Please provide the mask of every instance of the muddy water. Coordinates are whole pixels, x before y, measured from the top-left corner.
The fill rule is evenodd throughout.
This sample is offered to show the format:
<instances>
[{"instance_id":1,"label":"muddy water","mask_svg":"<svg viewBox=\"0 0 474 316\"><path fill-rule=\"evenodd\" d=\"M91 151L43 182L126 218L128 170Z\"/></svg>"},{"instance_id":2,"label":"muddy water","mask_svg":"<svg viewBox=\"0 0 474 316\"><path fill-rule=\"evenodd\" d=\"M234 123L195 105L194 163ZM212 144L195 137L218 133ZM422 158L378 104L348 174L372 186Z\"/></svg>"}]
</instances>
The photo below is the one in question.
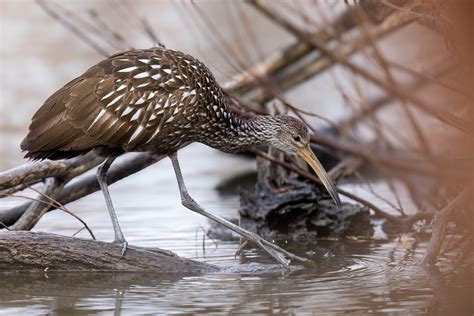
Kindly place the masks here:
<instances>
[{"instance_id":1,"label":"muddy water","mask_svg":"<svg viewBox=\"0 0 474 316\"><path fill-rule=\"evenodd\" d=\"M474 294L472 261L454 269L426 270L419 265L426 243L422 241L413 247L414 240L408 237L388 239L377 226L375 239L368 241L320 241L314 246L283 244L286 248L316 261L318 267L312 270L295 268L293 272L283 271L258 250L246 251L246 259L234 257L238 243L202 238L210 223L206 219L183 208L180 204L176 182L169 161L163 161L112 186L111 192L124 233L130 244L159 247L171 250L182 256L215 264L222 268L221 272L195 277L183 277L155 274L56 274L52 273L3 275L0 287L0 315L116 315L225 313L244 314L310 314L361 313L471 315L474 310L472 299ZM1 50L2 56L0 126L0 166L1 170L23 163L18 145L26 131L29 119L41 101L63 84L101 58L28 1L1 0L2 26ZM192 145L181 152L182 169L190 192L199 201L215 213L228 218L235 217L239 203L237 189L230 195L220 196L215 187L222 181L243 172L254 170L256 165L252 161L219 153L200 145ZM175 4L140 0L142 12L153 12L159 18L151 19L165 42L170 46L190 52L208 63L221 81L226 80L230 73L228 61L217 58L223 54L205 38L195 36L198 31L183 33L183 26ZM112 240L113 233L103 198L99 192L67 206L86 221L100 240ZM329 105L316 110L333 119L338 111L333 107L344 103L328 75L308 85L309 89L299 89L289 95L300 106L314 106L313 100L304 95L314 95L314 88L318 89L318 104ZM82 227L77 221L60 211L48 213L34 229L72 236ZM254 14L251 20L266 54L287 41L288 36L263 20L256 19ZM204 2L206 12L224 26L232 26L228 8L216 6L216 2ZM358 186L346 186L348 190L354 191L370 199L374 199ZM1 199L0 211L21 201ZM67 1L71 9L85 9L79 1ZM387 188L376 185L377 192L387 197ZM107 16L106 1L96 7ZM28 88L17 78L28 78ZM88 7L95 6L98 2L86 1ZM377 205L384 207L383 202L374 200ZM234 37L229 42L240 45ZM88 238L83 230L78 236ZM48 30L39 35L36 30ZM136 46L148 46L145 41ZM414 210L405 203L407 210Z\"/></svg>"},{"instance_id":2,"label":"muddy water","mask_svg":"<svg viewBox=\"0 0 474 316\"><path fill-rule=\"evenodd\" d=\"M109 315L113 313L117 315L221 313L252 314L312 314L355 313L423 314L431 311L439 314L468 315L474 310L471 299L473 293L472 264L458 267L452 272L428 271L418 265L427 244L423 242L412 248L414 240L409 238L390 240L378 230L374 240L366 241L345 240L341 241L322 240L312 246L284 245L289 249L314 260L319 267L310 270L294 267L293 271L283 271L258 250L248 250L246 258L233 259L238 243L203 239L204 232L209 226L209 221L179 206L179 195L170 163L163 161L111 187L111 192L124 233L132 245L157 246L174 251L180 255L218 265L223 271L197 277L183 277L155 274L100 274L74 273L64 274L46 273L3 276L0 292L0 315L56 314L61 315ZM238 194L220 196L214 188L223 180L236 174L254 169L253 162L216 152L198 144L182 151L181 157L184 174L190 191L196 199L219 215L234 217L238 206ZM82 217L91 227L99 239L112 240L113 233L103 199L99 192L69 205L69 209ZM82 226L67 215L56 210L44 217L34 230L73 235ZM78 236L88 237L83 230Z\"/></svg>"}]
</instances>

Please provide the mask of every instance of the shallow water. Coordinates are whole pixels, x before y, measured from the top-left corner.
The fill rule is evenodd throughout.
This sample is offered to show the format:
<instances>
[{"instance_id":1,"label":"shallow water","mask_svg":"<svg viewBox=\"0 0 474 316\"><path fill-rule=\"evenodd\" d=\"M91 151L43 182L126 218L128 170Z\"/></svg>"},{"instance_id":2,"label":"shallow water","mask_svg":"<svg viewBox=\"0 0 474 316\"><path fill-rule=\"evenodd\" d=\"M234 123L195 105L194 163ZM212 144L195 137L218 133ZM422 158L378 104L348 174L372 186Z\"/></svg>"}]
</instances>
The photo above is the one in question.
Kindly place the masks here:
<instances>
[{"instance_id":1,"label":"shallow water","mask_svg":"<svg viewBox=\"0 0 474 316\"><path fill-rule=\"evenodd\" d=\"M247 314L313 314L354 313L424 314L428 313L466 315L472 314L474 307L470 299L473 293L472 264L459 267L453 272L428 271L418 265L426 245L423 241L414 248L412 238L389 240L378 230L374 239L368 241L346 240L320 240L316 245L308 246L286 244L285 248L316 260L317 269L305 269L295 266L292 271L284 271L259 251L248 250L245 258L234 259L234 253L238 247L238 242L203 239L204 232L210 225L206 219L183 208L179 202L179 195L170 163L165 160L111 187L111 192L124 233L132 245L156 246L171 250L185 257L200 260L217 265L222 268L221 272L194 277L139 273L61 273L20 274L4 276L0 292L0 315L37 314L78 315L88 314L101 315L115 315L224 313ZM238 205L237 187L234 194L220 196L214 188L225 178L255 169L252 161L215 152L200 145L193 145L181 154L182 168L191 194L204 205L217 214L227 217L235 216ZM69 205L69 209L87 221L99 239L111 240L113 233L103 199L100 192ZM68 215L56 210L45 216L34 230L73 235L81 226ZM83 230L79 236L88 237Z\"/></svg>"},{"instance_id":2,"label":"shallow water","mask_svg":"<svg viewBox=\"0 0 474 316\"><path fill-rule=\"evenodd\" d=\"M112 186L111 193L123 231L130 244L168 249L182 256L214 264L222 268L220 272L194 277L138 273L48 273L3 275L0 287L0 315L75 315L212 314L323 314L348 313L427 314L472 315L474 310L473 260L453 270L427 270L418 265L427 243L422 241L413 248L414 238L405 237L389 240L377 226L375 239L369 241L343 240L338 241L322 240L312 246L285 244L281 246L300 255L312 258L318 264L316 269L303 269L296 267L290 272L282 270L258 250L246 250L246 259L234 259L237 242L202 239L209 224L206 219L181 207L175 178L169 161L165 160ZM99 56L32 4L25 1L1 0L1 60L0 170L23 163L18 146L26 132L30 117L42 101L59 87L99 60ZM180 159L188 188L193 197L216 214L230 218L236 216L239 204L236 186L233 193L223 196L214 188L224 180L255 169L255 163L246 159L219 153L200 145L193 145L182 151ZM183 32L183 17L174 2L144 1L136 7L146 13L166 44L193 54L207 62L222 83L232 74L228 61L210 40L198 30ZM347 109L331 75L329 71L305 86L292 91L287 95L298 106L308 108L334 120ZM100 240L112 240L113 232L102 195L98 192L67 206L86 221ZM291 40L290 36L253 12L251 25L258 33L265 55ZM43 217L34 229L72 236L81 228L81 224L65 213L54 211ZM229 18L229 6L218 7L215 1L206 3L205 11L221 25L231 44L243 46L235 37L235 21ZM86 1L68 1L69 9L97 6L107 18L111 18L108 2ZM416 53L416 49L407 50L402 44L386 42L384 46L390 53L399 57ZM349 190L372 200L383 209L386 205L357 186L345 186ZM133 42L138 48L151 45L139 34L132 34ZM0 210L19 202L1 199ZM387 197L388 190L385 186L376 186L377 193ZM369 98L374 90L365 85L364 95ZM81 231L78 236L88 238L87 232ZM28 90L24 81L17 78L28 78ZM249 49L254 60L259 55ZM11 111L11 104L15 104L16 111ZM405 203L407 211L414 210ZM122 26L122 19L114 25Z\"/></svg>"}]
</instances>

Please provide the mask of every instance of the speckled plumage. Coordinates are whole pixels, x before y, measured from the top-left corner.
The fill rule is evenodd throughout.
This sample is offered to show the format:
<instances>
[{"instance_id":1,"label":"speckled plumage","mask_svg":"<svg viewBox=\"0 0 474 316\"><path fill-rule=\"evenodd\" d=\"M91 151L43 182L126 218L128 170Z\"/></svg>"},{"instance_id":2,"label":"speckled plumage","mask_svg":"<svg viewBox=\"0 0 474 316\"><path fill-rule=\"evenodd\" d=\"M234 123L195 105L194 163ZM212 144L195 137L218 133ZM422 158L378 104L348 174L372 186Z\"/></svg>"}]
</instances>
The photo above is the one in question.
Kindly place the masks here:
<instances>
[{"instance_id":1,"label":"speckled plumage","mask_svg":"<svg viewBox=\"0 0 474 316\"><path fill-rule=\"evenodd\" d=\"M92 67L79 77L71 81L51 96L46 101L33 117L29 133L21 145L22 149L28 151L26 156L35 159L59 159L76 155L97 147L104 147L121 151L149 151L159 154L167 154L195 141L200 142L227 152L243 150L272 138L271 133L277 133L278 121L295 119L282 117L242 118L229 111L222 90L216 82L212 74L205 65L193 57L178 51L158 47L144 50L134 50L116 54Z\"/></svg>"},{"instance_id":2,"label":"speckled plumage","mask_svg":"<svg viewBox=\"0 0 474 316\"><path fill-rule=\"evenodd\" d=\"M257 145L267 145L275 147L291 155L298 155L308 163L318 175L339 207L340 202L335 188L309 146L309 134L306 126L296 119L288 116L257 116L250 118L240 117L229 110L223 92L206 66L191 56L180 52L159 47L150 49L129 51L116 54L100 62L50 96L34 115L28 134L21 144L22 150L27 151L26 157L34 159L58 159L69 158L99 148L106 159L97 171L97 179L104 196L114 229L115 237L114 242L122 245L122 256L126 251L127 243L120 227L107 186L107 172L118 154L128 151L146 151L161 155L168 155L172 162L177 179L183 206L216 221L237 232L263 249L283 265L289 264L282 256L275 253L282 249L222 218L211 214L194 201L187 191L177 157L177 150L192 142L201 142L224 152L234 152L248 149Z\"/></svg>"}]
</instances>

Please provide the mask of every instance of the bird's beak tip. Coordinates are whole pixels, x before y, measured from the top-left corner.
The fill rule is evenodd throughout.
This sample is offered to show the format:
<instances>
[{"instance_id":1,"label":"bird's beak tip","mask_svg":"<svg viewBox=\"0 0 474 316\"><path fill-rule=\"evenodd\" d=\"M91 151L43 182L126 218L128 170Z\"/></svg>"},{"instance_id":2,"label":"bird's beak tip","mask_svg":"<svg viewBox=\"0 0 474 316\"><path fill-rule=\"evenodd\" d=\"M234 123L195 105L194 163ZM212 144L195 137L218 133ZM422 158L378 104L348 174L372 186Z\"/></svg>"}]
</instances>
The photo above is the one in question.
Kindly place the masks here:
<instances>
[{"instance_id":1,"label":"bird's beak tip","mask_svg":"<svg viewBox=\"0 0 474 316\"><path fill-rule=\"evenodd\" d=\"M335 187L321 164L313 152L308 145L308 146L302 148L298 150L297 155L305 161L315 172L320 179L334 201L339 210L341 210L342 206L339 196Z\"/></svg>"}]
</instances>

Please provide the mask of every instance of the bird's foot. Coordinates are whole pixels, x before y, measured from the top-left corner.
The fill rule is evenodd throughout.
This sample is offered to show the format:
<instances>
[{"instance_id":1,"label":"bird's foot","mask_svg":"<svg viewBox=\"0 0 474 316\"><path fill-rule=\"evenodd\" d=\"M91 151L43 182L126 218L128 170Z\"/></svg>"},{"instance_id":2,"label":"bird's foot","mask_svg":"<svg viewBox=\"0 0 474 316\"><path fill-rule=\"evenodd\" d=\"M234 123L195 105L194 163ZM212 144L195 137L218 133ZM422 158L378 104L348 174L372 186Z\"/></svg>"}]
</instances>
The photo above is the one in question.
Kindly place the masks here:
<instances>
[{"instance_id":1,"label":"bird's foot","mask_svg":"<svg viewBox=\"0 0 474 316\"><path fill-rule=\"evenodd\" d=\"M121 240L116 240L118 239L114 240L113 244L118 245L122 247L121 254L122 258L125 254L127 249L128 243L125 239Z\"/></svg>"},{"instance_id":2,"label":"bird's foot","mask_svg":"<svg viewBox=\"0 0 474 316\"><path fill-rule=\"evenodd\" d=\"M262 238L256 234L250 232L242 236L246 239L244 241L238 249L235 255L237 257L247 245L249 241L253 243L263 250L267 253L284 267L288 269L290 261L293 260L299 262L304 265L314 267L315 263L308 259L300 257L296 255L285 250L277 245L266 240Z\"/></svg>"}]
</instances>

